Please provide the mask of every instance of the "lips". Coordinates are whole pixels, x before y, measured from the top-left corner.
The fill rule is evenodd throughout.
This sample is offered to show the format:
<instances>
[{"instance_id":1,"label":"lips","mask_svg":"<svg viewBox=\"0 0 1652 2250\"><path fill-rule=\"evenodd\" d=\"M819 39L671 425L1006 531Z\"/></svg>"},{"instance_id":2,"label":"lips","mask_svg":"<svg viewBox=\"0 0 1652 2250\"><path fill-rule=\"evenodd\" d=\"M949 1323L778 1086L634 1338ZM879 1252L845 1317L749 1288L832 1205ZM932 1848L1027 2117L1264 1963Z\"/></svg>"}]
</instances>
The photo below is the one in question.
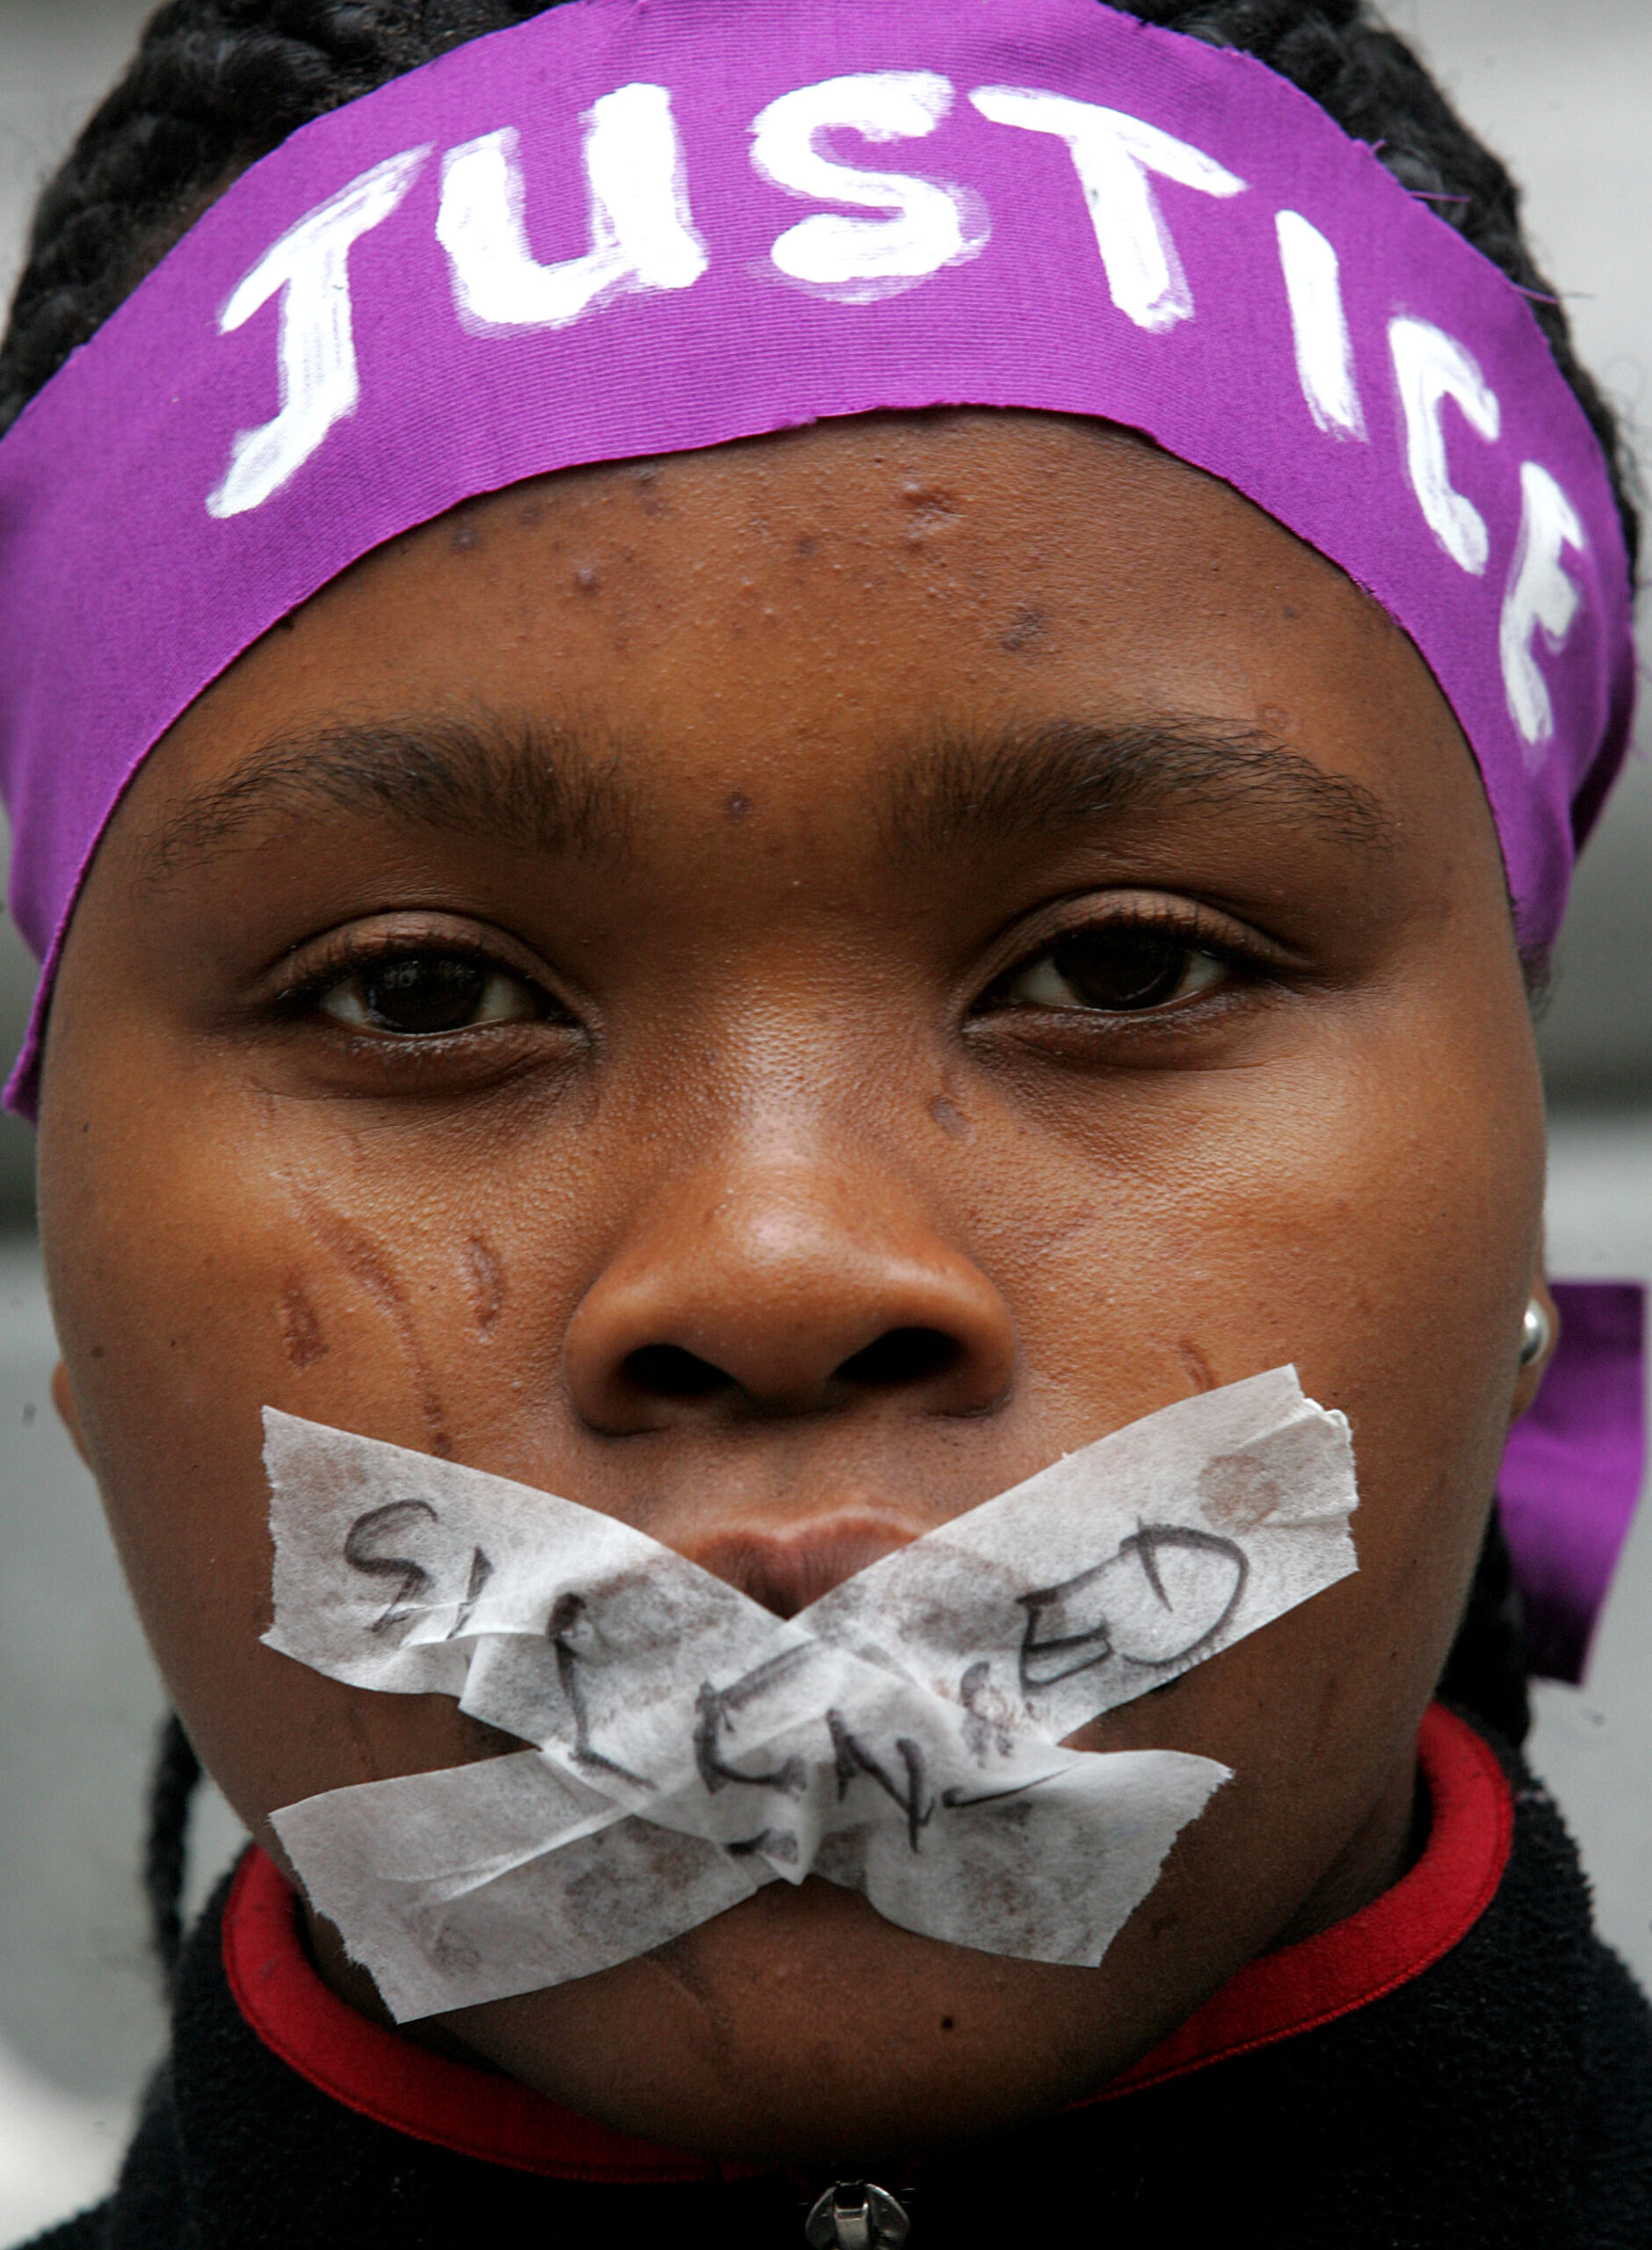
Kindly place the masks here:
<instances>
[{"instance_id":1,"label":"lips","mask_svg":"<svg viewBox=\"0 0 1652 2250\"><path fill-rule=\"evenodd\" d=\"M836 1586L917 1538L924 1528L877 1512L858 1508L783 1529L757 1525L726 1525L672 1543L690 1560L783 1618L795 1615Z\"/></svg>"}]
</instances>

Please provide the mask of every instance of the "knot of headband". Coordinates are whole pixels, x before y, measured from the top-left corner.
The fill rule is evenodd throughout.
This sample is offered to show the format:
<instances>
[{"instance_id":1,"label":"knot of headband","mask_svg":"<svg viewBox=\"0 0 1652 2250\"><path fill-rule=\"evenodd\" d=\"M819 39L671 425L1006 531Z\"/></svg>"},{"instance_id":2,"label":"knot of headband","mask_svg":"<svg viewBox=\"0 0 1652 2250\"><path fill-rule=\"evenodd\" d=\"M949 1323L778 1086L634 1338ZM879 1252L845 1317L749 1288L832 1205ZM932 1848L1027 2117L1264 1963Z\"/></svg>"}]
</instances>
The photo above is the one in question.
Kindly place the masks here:
<instances>
[{"instance_id":1,"label":"knot of headband","mask_svg":"<svg viewBox=\"0 0 1652 2250\"><path fill-rule=\"evenodd\" d=\"M9 1095L30 1107L54 955L87 863L125 782L163 732L241 650L357 557L470 497L569 465L693 449L829 417L954 403L1040 409L1118 421L1225 480L1342 567L1409 632L1450 701L1481 766L1525 941L1554 936L1579 836L1626 744L1634 682L1627 558L1601 452L1518 292L1305 96L1257 62L1078 0L961 8L938 0L571 2L471 44L305 127L239 178L28 408L0 446L0 771L14 828L13 912L47 964L33 1033Z\"/></svg>"}]
</instances>

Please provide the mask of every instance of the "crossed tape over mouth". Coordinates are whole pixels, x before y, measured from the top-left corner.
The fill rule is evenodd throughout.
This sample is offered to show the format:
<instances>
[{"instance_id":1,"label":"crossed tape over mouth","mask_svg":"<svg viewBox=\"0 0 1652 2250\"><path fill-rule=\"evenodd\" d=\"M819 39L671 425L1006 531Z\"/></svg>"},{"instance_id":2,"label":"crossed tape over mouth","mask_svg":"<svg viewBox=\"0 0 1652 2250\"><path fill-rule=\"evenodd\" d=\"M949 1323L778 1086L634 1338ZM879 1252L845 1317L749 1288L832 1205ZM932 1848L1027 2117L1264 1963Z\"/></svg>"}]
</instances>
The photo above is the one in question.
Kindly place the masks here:
<instances>
[{"instance_id":1,"label":"crossed tape over mouth","mask_svg":"<svg viewBox=\"0 0 1652 2250\"><path fill-rule=\"evenodd\" d=\"M1183 1401L1112 1433L873 1564L788 1621L618 1519L491 1475L265 1410L276 1608L267 1644L331 1678L380 1693L438 1693L531 1747L451 1769L349 1786L277 1811L273 1824L316 1909L335 1922L399 2021L586 1976L678 1936L773 1882L816 1875L862 1892L880 1915L905 1928L993 1953L1093 1966L1156 1879L1170 1843L1230 1774L1214 1760L1170 1749L1096 1753L1060 1746L1079 1726L1206 1660L1357 1568L1349 1520L1358 1502L1346 1420L1306 1399L1288 1367Z\"/></svg>"}]
</instances>

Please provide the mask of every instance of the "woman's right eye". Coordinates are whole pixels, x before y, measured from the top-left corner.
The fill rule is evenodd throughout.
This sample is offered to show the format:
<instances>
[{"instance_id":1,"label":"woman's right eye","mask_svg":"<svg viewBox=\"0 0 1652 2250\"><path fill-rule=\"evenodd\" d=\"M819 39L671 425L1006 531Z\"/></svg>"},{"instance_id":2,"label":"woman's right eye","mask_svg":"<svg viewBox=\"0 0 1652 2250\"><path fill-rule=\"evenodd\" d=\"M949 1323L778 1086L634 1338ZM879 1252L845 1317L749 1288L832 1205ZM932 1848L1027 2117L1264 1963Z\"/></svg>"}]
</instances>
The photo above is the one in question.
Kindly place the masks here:
<instances>
[{"instance_id":1,"label":"woman's right eye","mask_svg":"<svg viewBox=\"0 0 1652 2250\"><path fill-rule=\"evenodd\" d=\"M322 1014L348 1027L408 1037L433 1036L538 1019L546 1012L546 999L521 976L494 963L468 954L432 951L396 953L360 967L328 984L317 994L315 1005Z\"/></svg>"}]
</instances>

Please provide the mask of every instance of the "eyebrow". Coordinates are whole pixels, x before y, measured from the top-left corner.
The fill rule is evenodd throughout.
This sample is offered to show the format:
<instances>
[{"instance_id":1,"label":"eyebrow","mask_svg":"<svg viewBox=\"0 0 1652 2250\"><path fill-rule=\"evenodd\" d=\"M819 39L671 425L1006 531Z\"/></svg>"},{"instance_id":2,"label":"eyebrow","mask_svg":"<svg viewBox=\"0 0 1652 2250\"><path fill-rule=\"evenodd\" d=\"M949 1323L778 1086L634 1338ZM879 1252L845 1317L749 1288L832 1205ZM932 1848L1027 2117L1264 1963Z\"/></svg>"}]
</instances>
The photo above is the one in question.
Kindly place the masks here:
<instances>
[{"instance_id":1,"label":"eyebrow","mask_svg":"<svg viewBox=\"0 0 1652 2250\"><path fill-rule=\"evenodd\" d=\"M570 725L508 725L493 720L423 717L389 722L338 722L283 733L256 747L226 778L189 799L166 824L147 853L152 876L163 880L185 865L254 847L276 835L341 816L389 815L402 823L467 835L547 855L618 863L627 852L634 813L616 745Z\"/></svg>"},{"instance_id":2,"label":"eyebrow","mask_svg":"<svg viewBox=\"0 0 1652 2250\"><path fill-rule=\"evenodd\" d=\"M375 815L541 853L617 865L627 855L637 809L617 743L569 723L507 726L496 721L430 717L385 723L340 722L283 734L257 747L223 780L189 800L164 826L147 854L155 879L339 816ZM1329 841L1376 856L1391 848L1391 826L1378 799L1359 783L1328 772L1262 731L1181 716L1118 726L1068 719L938 734L889 763L880 822L885 848L900 862L917 862L1012 835L1029 838L1163 810L1242 812L1279 829L1311 829Z\"/></svg>"},{"instance_id":3,"label":"eyebrow","mask_svg":"<svg viewBox=\"0 0 1652 2250\"><path fill-rule=\"evenodd\" d=\"M917 860L985 838L1061 831L1163 810L1238 813L1281 830L1311 829L1325 840L1370 856L1387 856L1394 844L1393 826L1379 798L1361 783L1329 772L1261 729L1243 729L1198 717L1164 717L1130 724L1094 725L1071 720L1014 726L971 736L941 735L922 747L890 781L887 832L888 846L901 858Z\"/></svg>"}]
</instances>

